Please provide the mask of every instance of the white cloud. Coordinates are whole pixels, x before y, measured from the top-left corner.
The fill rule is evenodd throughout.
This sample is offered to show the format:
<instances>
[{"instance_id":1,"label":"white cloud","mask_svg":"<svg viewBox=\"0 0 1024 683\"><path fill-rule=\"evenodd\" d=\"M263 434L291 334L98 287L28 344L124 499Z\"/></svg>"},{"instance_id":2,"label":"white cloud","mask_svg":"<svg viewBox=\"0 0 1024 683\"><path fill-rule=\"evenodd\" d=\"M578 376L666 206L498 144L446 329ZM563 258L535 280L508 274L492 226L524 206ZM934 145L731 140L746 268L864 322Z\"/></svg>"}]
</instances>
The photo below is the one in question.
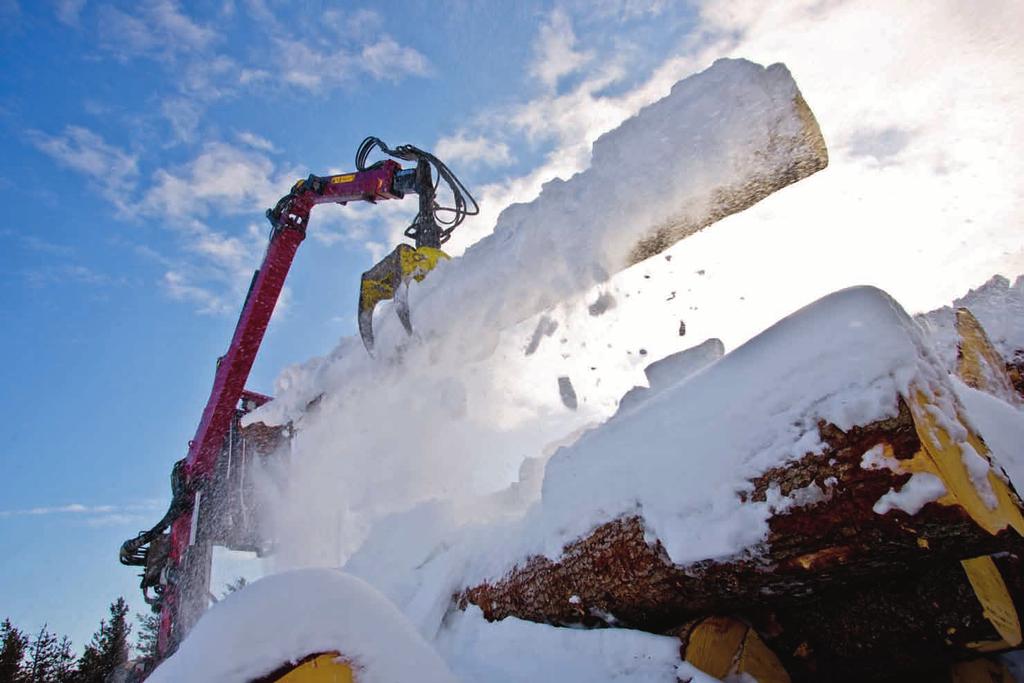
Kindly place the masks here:
<instances>
[{"instance_id":1,"label":"white cloud","mask_svg":"<svg viewBox=\"0 0 1024 683\"><path fill-rule=\"evenodd\" d=\"M52 265L26 270L24 274L30 286L39 287L51 284L60 284L69 283L82 285L101 286L114 283L110 276L83 265L77 264Z\"/></svg>"},{"instance_id":2,"label":"white cloud","mask_svg":"<svg viewBox=\"0 0 1024 683\"><path fill-rule=\"evenodd\" d=\"M157 260L167 268L160 285L172 299L195 304L198 313L209 315L223 315L237 313L251 280L252 273L258 266L266 241L266 230L252 223L244 233L234 235L215 230L198 220L185 220L175 226L183 234L183 248L190 256L173 260L157 256ZM274 314L284 308L286 297L283 293Z\"/></svg>"},{"instance_id":3,"label":"white cloud","mask_svg":"<svg viewBox=\"0 0 1024 683\"><path fill-rule=\"evenodd\" d=\"M27 248L33 251L61 256L68 256L74 253L75 249L68 245L60 244L46 240L34 235L25 235L9 230L2 230L0 234L6 237L17 237L20 242Z\"/></svg>"},{"instance_id":4,"label":"white cloud","mask_svg":"<svg viewBox=\"0 0 1024 683\"><path fill-rule=\"evenodd\" d=\"M539 79L548 88L556 87L560 79L579 70L593 59L594 53L590 51L576 51L577 40L568 15L561 9L553 10L547 20L541 27L534 44L535 57L530 67L530 73Z\"/></svg>"},{"instance_id":5,"label":"white cloud","mask_svg":"<svg viewBox=\"0 0 1024 683\"><path fill-rule=\"evenodd\" d=\"M104 48L120 59L125 60L136 57L147 57L164 60L204 50L215 41L217 34L212 28L200 25L183 12L176 0L147 0L136 5L134 13L128 13L109 5L100 6L99 12L100 40Z\"/></svg>"},{"instance_id":6,"label":"white cloud","mask_svg":"<svg viewBox=\"0 0 1024 683\"><path fill-rule=\"evenodd\" d=\"M430 73L430 62L415 49L400 45L391 37L385 35L373 44L364 45L358 53L346 48L318 49L316 41L275 38L276 54L279 59L276 69L285 83L313 92L346 85L355 81L362 71L376 79L396 82L407 76L424 76Z\"/></svg>"},{"instance_id":7,"label":"white cloud","mask_svg":"<svg viewBox=\"0 0 1024 683\"><path fill-rule=\"evenodd\" d=\"M248 131L241 131L236 135L239 140L245 144L257 150L269 152L273 152L277 151L275 147L271 141Z\"/></svg>"},{"instance_id":8,"label":"white cloud","mask_svg":"<svg viewBox=\"0 0 1024 683\"><path fill-rule=\"evenodd\" d=\"M161 105L161 113L169 123L176 140L182 142L190 142L194 140L200 121L201 110L192 100L184 98L176 98L163 101Z\"/></svg>"},{"instance_id":9,"label":"white cloud","mask_svg":"<svg viewBox=\"0 0 1024 683\"><path fill-rule=\"evenodd\" d=\"M87 515L100 516L116 514L124 514L130 512L141 512L159 509L159 501L146 501L145 502L126 505L87 505L79 503L74 503L51 506L43 506L19 509L0 510L0 518L49 516L54 515L71 515L78 516Z\"/></svg>"},{"instance_id":10,"label":"white cloud","mask_svg":"<svg viewBox=\"0 0 1024 683\"><path fill-rule=\"evenodd\" d=\"M153 184L139 209L148 213L163 213L172 217L204 215L213 209L221 213L260 212L272 206L292 183L296 174L293 169L277 170L271 160L256 152L219 142L206 145L201 153L185 166L175 169L160 169L155 172Z\"/></svg>"},{"instance_id":11,"label":"white cloud","mask_svg":"<svg viewBox=\"0 0 1024 683\"><path fill-rule=\"evenodd\" d=\"M420 53L412 48L400 45L389 36L384 36L375 43L363 47L361 54L360 66L376 78L382 80L397 81L408 75L424 76L428 74L430 69L428 60Z\"/></svg>"},{"instance_id":12,"label":"white cloud","mask_svg":"<svg viewBox=\"0 0 1024 683\"><path fill-rule=\"evenodd\" d=\"M252 85L267 81L272 78L272 74L267 70L255 68L242 68L238 74L238 80L240 85Z\"/></svg>"},{"instance_id":13,"label":"white cloud","mask_svg":"<svg viewBox=\"0 0 1024 683\"><path fill-rule=\"evenodd\" d=\"M351 80L355 72L352 68L332 68L332 65L344 64L349 65L354 64L354 57L344 50L318 51L305 41L280 38L274 40L275 48L273 52L279 60L275 67L283 81L290 85L311 91L315 91L327 86L341 84Z\"/></svg>"},{"instance_id":14,"label":"white cloud","mask_svg":"<svg viewBox=\"0 0 1024 683\"><path fill-rule=\"evenodd\" d=\"M56 0L55 5L55 10L57 17L60 22L70 26L78 26L81 12L86 3L86 0Z\"/></svg>"},{"instance_id":15,"label":"white cloud","mask_svg":"<svg viewBox=\"0 0 1024 683\"><path fill-rule=\"evenodd\" d=\"M476 135L471 137L462 130L455 134L440 138L434 148L434 153L447 163L456 162L467 165L479 164L495 167L509 164L514 160L509 147L506 143L495 141L482 135Z\"/></svg>"},{"instance_id":16,"label":"white cloud","mask_svg":"<svg viewBox=\"0 0 1024 683\"><path fill-rule=\"evenodd\" d=\"M348 40L369 34L377 34L384 24L384 20L378 12L363 8L344 7L344 9L326 8L316 17L316 23L330 28L338 37Z\"/></svg>"},{"instance_id":17,"label":"white cloud","mask_svg":"<svg viewBox=\"0 0 1024 683\"><path fill-rule=\"evenodd\" d=\"M212 290L201 286L189 281L183 273L176 271L167 271L164 275L163 284L170 297L176 300L197 304L197 311L202 314L222 315L230 312L230 307L223 297Z\"/></svg>"},{"instance_id":18,"label":"white cloud","mask_svg":"<svg viewBox=\"0 0 1024 683\"><path fill-rule=\"evenodd\" d=\"M81 126L67 126L61 135L53 136L35 130L27 132L29 139L36 147L63 166L83 174L99 187L104 196L122 210L126 207L137 182L138 174L137 158L118 147L108 144L97 134Z\"/></svg>"}]
</instances>

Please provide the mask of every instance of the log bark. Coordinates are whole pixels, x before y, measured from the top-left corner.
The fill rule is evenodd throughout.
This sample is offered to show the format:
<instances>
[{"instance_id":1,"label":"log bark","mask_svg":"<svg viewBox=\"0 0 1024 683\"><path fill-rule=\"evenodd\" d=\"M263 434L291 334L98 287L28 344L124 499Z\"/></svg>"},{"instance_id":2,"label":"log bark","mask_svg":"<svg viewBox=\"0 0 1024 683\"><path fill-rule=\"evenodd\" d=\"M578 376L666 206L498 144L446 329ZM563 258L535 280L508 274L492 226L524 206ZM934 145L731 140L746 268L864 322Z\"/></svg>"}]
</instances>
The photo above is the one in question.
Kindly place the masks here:
<instances>
[{"instance_id":1,"label":"log bark","mask_svg":"<svg viewBox=\"0 0 1024 683\"><path fill-rule=\"evenodd\" d=\"M1007 593L997 606L979 594L961 563L947 563L885 582L869 582L834 589L806 599L761 610L749 610L746 616L795 681L833 680L838 681L943 680L951 662L966 661L990 652L1005 651L1019 645L1020 606L1024 604L1024 583L1021 578L1022 558L1014 553L977 559L993 565ZM1019 631L1016 643L1004 642L1000 629L1008 606Z\"/></svg>"},{"instance_id":2,"label":"log bark","mask_svg":"<svg viewBox=\"0 0 1024 683\"><path fill-rule=\"evenodd\" d=\"M760 548L726 561L705 560L682 566L674 565L658 540L649 541L640 516L613 519L566 547L558 560L534 556L496 580L465 589L458 603L478 605L490 621L510 616L552 624L615 625L660 632L706 614L737 612L751 605L769 605L805 599L821 593L862 583L883 581L976 556L1020 549L1024 523L1016 494L1006 482L991 475L988 481L999 497L999 506L991 511L979 498L964 470L959 452L936 424L930 424L925 406L900 399L898 416L844 432L834 425L818 425L826 450L767 472L754 481L752 500L764 500L770 490L796 497L802 492L815 492L819 500L771 517L767 541ZM911 515L897 509L878 515L872 506L890 490L899 490L916 471L929 471L942 478L949 494ZM866 469L861 464L866 451L881 446L888 461L906 470ZM971 442L980 454L988 451L974 435Z\"/></svg>"}]
</instances>

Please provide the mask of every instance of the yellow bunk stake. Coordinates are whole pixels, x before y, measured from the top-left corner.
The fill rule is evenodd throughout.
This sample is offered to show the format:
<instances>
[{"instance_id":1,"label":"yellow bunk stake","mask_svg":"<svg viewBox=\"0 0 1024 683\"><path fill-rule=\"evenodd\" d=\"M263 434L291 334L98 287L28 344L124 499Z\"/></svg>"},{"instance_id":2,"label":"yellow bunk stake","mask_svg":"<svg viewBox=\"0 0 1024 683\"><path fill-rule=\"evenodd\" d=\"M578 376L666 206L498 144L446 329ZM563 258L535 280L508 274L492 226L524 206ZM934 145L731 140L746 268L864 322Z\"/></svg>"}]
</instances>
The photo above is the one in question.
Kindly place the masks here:
<instances>
[{"instance_id":1,"label":"yellow bunk stake","mask_svg":"<svg viewBox=\"0 0 1024 683\"><path fill-rule=\"evenodd\" d=\"M755 630L737 619L715 616L704 619L694 626L685 639L684 657L686 661L712 677L720 679L744 676L752 678L761 683L790 683L790 678L775 654L764 643Z\"/></svg>"},{"instance_id":2,"label":"yellow bunk stake","mask_svg":"<svg viewBox=\"0 0 1024 683\"><path fill-rule=\"evenodd\" d=\"M290 671L274 681L273 683L358 683L349 664L339 659L340 655L336 652L316 655L306 660Z\"/></svg>"},{"instance_id":3,"label":"yellow bunk stake","mask_svg":"<svg viewBox=\"0 0 1024 683\"><path fill-rule=\"evenodd\" d=\"M956 328L958 335L956 375L969 386L1017 405L1021 402L1014 388L1003 358L991 343L983 327L968 309L959 307L956 311Z\"/></svg>"},{"instance_id":4,"label":"yellow bunk stake","mask_svg":"<svg viewBox=\"0 0 1024 683\"><path fill-rule=\"evenodd\" d=\"M961 561L961 563L977 598L982 606L984 616L992 625L1002 640L998 641L970 643L968 647L983 652L1003 650L1018 646L1024 641L1016 607L1002 576L991 557L984 556Z\"/></svg>"},{"instance_id":5,"label":"yellow bunk stake","mask_svg":"<svg viewBox=\"0 0 1024 683\"><path fill-rule=\"evenodd\" d=\"M1015 679L1004 664L1000 662L986 659L977 659L965 662L958 662L951 667L950 674L951 683L1013 683Z\"/></svg>"}]
</instances>

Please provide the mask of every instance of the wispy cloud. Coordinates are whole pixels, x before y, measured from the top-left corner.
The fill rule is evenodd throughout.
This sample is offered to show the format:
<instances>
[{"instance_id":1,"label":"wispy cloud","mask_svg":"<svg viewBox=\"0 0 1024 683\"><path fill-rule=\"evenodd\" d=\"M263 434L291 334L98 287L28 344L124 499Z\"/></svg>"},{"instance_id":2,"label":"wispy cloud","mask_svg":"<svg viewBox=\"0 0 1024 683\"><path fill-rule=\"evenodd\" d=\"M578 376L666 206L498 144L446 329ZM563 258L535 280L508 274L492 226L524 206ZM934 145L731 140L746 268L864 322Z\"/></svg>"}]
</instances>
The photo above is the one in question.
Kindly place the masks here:
<instances>
[{"instance_id":1,"label":"wispy cloud","mask_svg":"<svg viewBox=\"0 0 1024 683\"><path fill-rule=\"evenodd\" d=\"M153 500L142 501L142 502L120 505L89 505L77 503L17 509L0 510L0 519L55 517L63 517L88 526L123 526L142 523L149 519L152 513L161 508L161 502Z\"/></svg>"},{"instance_id":2,"label":"wispy cloud","mask_svg":"<svg viewBox=\"0 0 1024 683\"><path fill-rule=\"evenodd\" d=\"M28 269L23 272L30 287L41 287L51 284L73 284L95 286L113 285L116 281L108 275L83 265L77 264L57 264Z\"/></svg>"},{"instance_id":3,"label":"wispy cloud","mask_svg":"<svg viewBox=\"0 0 1024 683\"><path fill-rule=\"evenodd\" d=\"M171 129L176 141L185 142L192 142L195 138L200 123L201 109L195 101L188 98L175 97L164 100L160 107L161 113L170 125Z\"/></svg>"},{"instance_id":4,"label":"wispy cloud","mask_svg":"<svg viewBox=\"0 0 1024 683\"><path fill-rule=\"evenodd\" d=\"M35 147L52 158L60 165L81 173L90 179L100 190L104 196L122 210L127 207L127 199L136 185L139 173L137 157L114 145L109 144L101 137L87 128L72 125L66 127L60 135L49 135L37 130L28 130L28 137Z\"/></svg>"},{"instance_id":5,"label":"wispy cloud","mask_svg":"<svg viewBox=\"0 0 1024 683\"><path fill-rule=\"evenodd\" d=\"M312 92L323 92L357 82L361 75L367 75L375 79L396 82L408 76L425 76L431 73L430 64L426 57L413 48L400 45L391 37L385 35L374 43L365 45L355 51L345 47L320 47L313 41L275 38L277 62L272 68L277 71L279 79L288 85ZM346 68L336 68L340 64L344 64Z\"/></svg>"},{"instance_id":6,"label":"wispy cloud","mask_svg":"<svg viewBox=\"0 0 1024 683\"><path fill-rule=\"evenodd\" d=\"M273 143L269 140L265 138L248 131L241 131L236 134L238 140L254 149L267 152L273 152L277 151Z\"/></svg>"},{"instance_id":7,"label":"wispy cloud","mask_svg":"<svg viewBox=\"0 0 1024 683\"><path fill-rule=\"evenodd\" d=\"M10 238L13 237L27 249L36 252L59 256L68 256L74 253L74 248L70 246L49 241L41 238L35 235L15 233L15 231L7 229L0 231L0 235Z\"/></svg>"},{"instance_id":8,"label":"wispy cloud","mask_svg":"<svg viewBox=\"0 0 1024 683\"><path fill-rule=\"evenodd\" d=\"M574 0L571 4L574 8L591 16L604 19L613 18L630 19L662 15L669 7L672 1L668 0Z\"/></svg>"},{"instance_id":9,"label":"wispy cloud","mask_svg":"<svg viewBox=\"0 0 1024 683\"><path fill-rule=\"evenodd\" d=\"M278 169L270 159L260 153L221 142L208 143L193 160L180 167L168 169L159 169L154 173L152 187L147 191L141 210L149 214L162 213L170 217L205 215L212 210L222 213L252 212L257 213L270 206L294 180L295 169Z\"/></svg>"},{"instance_id":10,"label":"wispy cloud","mask_svg":"<svg viewBox=\"0 0 1024 683\"><path fill-rule=\"evenodd\" d=\"M363 69L376 78L382 80L398 81L408 75L423 76L430 74L430 66L426 57L411 47L399 45L391 36L385 36L374 43L362 47L360 64Z\"/></svg>"},{"instance_id":11,"label":"wispy cloud","mask_svg":"<svg viewBox=\"0 0 1024 683\"><path fill-rule=\"evenodd\" d=\"M104 49L122 61L142 57L164 60L205 50L215 41L217 34L212 28L199 24L182 11L180 5L173 0L146 0L134 6L134 12L129 13L109 5L99 7L99 25L104 28L99 38Z\"/></svg>"},{"instance_id":12,"label":"wispy cloud","mask_svg":"<svg viewBox=\"0 0 1024 683\"><path fill-rule=\"evenodd\" d=\"M171 270L165 273L162 284L170 297L175 300L195 304L199 313L209 315L220 315L227 314L230 310L224 296L193 282L183 272Z\"/></svg>"},{"instance_id":13,"label":"wispy cloud","mask_svg":"<svg viewBox=\"0 0 1024 683\"><path fill-rule=\"evenodd\" d=\"M582 51L577 49L577 39L568 15L562 9L555 9L549 16L546 22L542 24L534 45L535 57L530 67L530 73L539 79L548 88L556 87L560 79L577 71L592 60L594 56L593 51Z\"/></svg>"},{"instance_id":14,"label":"wispy cloud","mask_svg":"<svg viewBox=\"0 0 1024 683\"><path fill-rule=\"evenodd\" d=\"M190 220L178 227L184 234L184 248L188 256L176 259L160 258L161 262L167 269L161 282L163 289L172 299L193 304L198 313L206 315L224 315L236 312L248 286L266 240L266 231L259 225L252 223L242 235L230 235L213 229L198 220Z\"/></svg>"},{"instance_id":15,"label":"wispy cloud","mask_svg":"<svg viewBox=\"0 0 1024 683\"><path fill-rule=\"evenodd\" d=\"M58 19L61 23L71 26L77 27L79 24L80 14L86 3L86 0L56 0L55 5L55 12Z\"/></svg>"},{"instance_id":16,"label":"wispy cloud","mask_svg":"<svg viewBox=\"0 0 1024 683\"><path fill-rule=\"evenodd\" d=\"M9 510L0 510L0 517L40 516L58 514L89 514L106 513L115 511L117 507L110 505L89 506L78 503L70 503L70 504Z\"/></svg>"},{"instance_id":17,"label":"wispy cloud","mask_svg":"<svg viewBox=\"0 0 1024 683\"><path fill-rule=\"evenodd\" d=\"M459 131L453 135L443 137L436 143L434 152L441 158L449 162L457 162L467 165L477 164L494 167L506 165L515 160L507 143L497 141L480 134L470 135L463 131Z\"/></svg>"}]
</instances>

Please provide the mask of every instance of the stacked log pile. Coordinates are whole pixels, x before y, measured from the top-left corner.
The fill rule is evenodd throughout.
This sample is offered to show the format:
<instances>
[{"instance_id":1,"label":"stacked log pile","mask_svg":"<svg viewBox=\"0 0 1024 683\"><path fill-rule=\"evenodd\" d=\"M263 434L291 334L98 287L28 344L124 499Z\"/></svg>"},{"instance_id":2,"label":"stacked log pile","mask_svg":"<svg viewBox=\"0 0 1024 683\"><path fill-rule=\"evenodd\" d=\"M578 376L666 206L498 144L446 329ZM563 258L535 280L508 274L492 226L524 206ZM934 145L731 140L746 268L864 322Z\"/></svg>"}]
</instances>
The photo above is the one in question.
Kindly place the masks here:
<instances>
[{"instance_id":1,"label":"stacked log pile","mask_svg":"<svg viewBox=\"0 0 1024 683\"><path fill-rule=\"evenodd\" d=\"M956 407L956 425L944 420L933 404L942 397L916 390L899 397L896 416L846 429L821 421L817 426L824 449L767 471L751 481L750 502L782 495L796 503L771 515L766 541L759 547L729 559L674 564L639 514L611 519L566 546L559 557L533 556L499 577L465 589L458 597L459 606L477 605L489 620L515 617L554 625L617 626L679 636L684 659L714 677L744 674L759 681L812 680L997 680L1006 673L999 664L976 659L1022 646L1020 606L1024 605L1024 518L1018 494L997 465L979 475L976 457L992 460L988 448L952 394L943 399ZM957 314L960 342L958 372L969 385L1008 400L1015 384L975 318L964 309ZM915 510L883 505L887 492L901 491L919 473L940 480L946 492Z\"/></svg>"}]
</instances>

